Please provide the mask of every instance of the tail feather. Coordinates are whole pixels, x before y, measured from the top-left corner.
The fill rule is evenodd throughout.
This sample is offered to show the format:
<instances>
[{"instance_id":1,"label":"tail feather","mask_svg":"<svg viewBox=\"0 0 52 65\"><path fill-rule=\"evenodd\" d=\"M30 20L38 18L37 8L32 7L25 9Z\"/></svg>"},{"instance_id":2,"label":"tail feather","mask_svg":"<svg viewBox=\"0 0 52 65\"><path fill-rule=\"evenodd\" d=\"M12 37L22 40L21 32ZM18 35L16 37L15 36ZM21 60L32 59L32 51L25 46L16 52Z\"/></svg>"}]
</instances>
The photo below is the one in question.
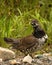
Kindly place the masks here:
<instances>
[{"instance_id":1,"label":"tail feather","mask_svg":"<svg viewBox=\"0 0 52 65\"><path fill-rule=\"evenodd\" d=\"M10 43L14 42L12 38L10 38L4 37L4 41L8 43Z\"/></svg>"}]
</instances>

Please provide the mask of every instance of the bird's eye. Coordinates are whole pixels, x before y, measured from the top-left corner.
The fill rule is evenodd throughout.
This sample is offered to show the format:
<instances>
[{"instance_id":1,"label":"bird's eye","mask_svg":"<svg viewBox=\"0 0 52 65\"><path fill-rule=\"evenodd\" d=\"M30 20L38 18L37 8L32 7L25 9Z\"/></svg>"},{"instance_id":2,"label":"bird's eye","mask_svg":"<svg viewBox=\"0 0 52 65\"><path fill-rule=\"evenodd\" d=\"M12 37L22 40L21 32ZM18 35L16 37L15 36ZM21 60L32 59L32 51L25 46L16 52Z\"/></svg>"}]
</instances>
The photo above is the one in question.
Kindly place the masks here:
<instances>
[{"instance_id":1,"label":"bird's eye","mask_svg":"<svg viewBox=\"0 0 52 65\"><path fill-rule=\"evenodd\" d=\"M30 24L35 25L37 25L33 22Z\"/></svg>"}]
</instances>

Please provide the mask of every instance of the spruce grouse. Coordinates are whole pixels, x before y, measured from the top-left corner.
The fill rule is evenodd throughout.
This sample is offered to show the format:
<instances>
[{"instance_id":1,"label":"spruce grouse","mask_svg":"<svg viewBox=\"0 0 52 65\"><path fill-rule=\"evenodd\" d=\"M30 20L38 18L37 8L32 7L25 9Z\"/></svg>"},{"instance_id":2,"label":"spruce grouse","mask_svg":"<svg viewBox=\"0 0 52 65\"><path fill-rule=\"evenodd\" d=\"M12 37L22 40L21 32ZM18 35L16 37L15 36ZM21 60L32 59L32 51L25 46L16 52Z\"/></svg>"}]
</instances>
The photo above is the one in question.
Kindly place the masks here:
<instances>
[{"instance_id":1,"label":"spruce grouse","mask_svg":"<svg viewBox=\"0 0 52 65\"><path fill-rule=\"evenodd\" d=\"M47 40L48 37L44 30L42 29L38 21L36 19L32 21L31 24L33 28L33 33L30 35L22 38L16 39L15 39L4 37L4 41L10 44L12 44L12 46L14 49L18 49L19 50L25 54L30 54L35 51L39 50L42 46Z\"/></svg>"}]
</instances>

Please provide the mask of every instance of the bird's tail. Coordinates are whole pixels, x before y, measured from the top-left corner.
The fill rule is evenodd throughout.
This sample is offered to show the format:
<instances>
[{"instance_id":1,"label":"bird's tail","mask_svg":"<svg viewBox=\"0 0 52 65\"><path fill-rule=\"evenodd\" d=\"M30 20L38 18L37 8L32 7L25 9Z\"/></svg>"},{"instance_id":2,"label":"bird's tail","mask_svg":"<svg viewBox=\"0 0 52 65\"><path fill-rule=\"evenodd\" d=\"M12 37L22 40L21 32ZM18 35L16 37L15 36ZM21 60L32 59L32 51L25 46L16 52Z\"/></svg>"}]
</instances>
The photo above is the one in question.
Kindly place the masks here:
<instances>
[{"instance_id":1,"label":"bird's tail","mask_svg":"<svg viewBox=\"0 0 52 65\"><path fill-rule=\"evenodd\" d=\"M15 41L11 38L4 37L4 41L11 44L12 43Z\"/></svg>"}]
</instances>

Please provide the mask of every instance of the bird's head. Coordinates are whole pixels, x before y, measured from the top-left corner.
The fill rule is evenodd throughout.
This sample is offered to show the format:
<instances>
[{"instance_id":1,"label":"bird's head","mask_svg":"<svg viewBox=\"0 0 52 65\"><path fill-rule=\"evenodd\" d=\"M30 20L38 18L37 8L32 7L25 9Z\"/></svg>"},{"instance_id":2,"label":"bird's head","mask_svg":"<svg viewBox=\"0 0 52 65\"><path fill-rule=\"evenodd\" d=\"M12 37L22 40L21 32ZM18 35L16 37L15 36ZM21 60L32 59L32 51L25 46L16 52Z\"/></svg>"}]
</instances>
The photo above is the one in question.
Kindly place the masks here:
<instances>
[{"instance_id":1,"label":"bird's head","mask_svg":"<svg viewBox=\"0 0 52 65\"><path fill-rule=\"evenodd\" d=\"M36 19L34 20L32 20L31 24L33 27L34 28L38 27L39 25L38 20Z\"/></svg>"},{"instance_id":2,"label":"bird's head","mask_svg":"<svg viewBox=\"0 0 52 65\"><path fill-rule=\"evenodd\" d=\"M37 38L38 38L40 42L46 42L48 38L47 34L45 32L42 28L38 20L36 18L34 21L33 19L31 23L32 27L36 30L34 32L33 30L33 35Z\"/></svg>"}]
</instances>

